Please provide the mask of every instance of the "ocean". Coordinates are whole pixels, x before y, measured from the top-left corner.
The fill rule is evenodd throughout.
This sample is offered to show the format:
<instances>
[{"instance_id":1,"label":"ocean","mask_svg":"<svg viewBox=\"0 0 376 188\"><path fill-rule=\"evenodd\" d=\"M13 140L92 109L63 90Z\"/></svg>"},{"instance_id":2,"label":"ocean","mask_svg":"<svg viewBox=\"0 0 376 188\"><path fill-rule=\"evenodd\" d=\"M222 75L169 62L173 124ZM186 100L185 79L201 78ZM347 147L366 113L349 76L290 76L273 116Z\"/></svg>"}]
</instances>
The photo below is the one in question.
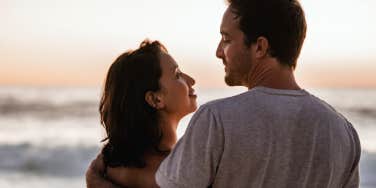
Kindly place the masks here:
<instances>
[{"instance_id":1,"label":"ocean","mask_svg":"<svg viewBox=\"0 0 376 188\"><path fill-rule=\"evenodd\" d=\"M99 122L98 105L101 92L100 88L66 87L12 87L0 86L0 188L17 188L36 187L41 188L54 187L58 188L63 187L85 187L85 171L88 165L98 152L101 145L100 141L104 136L104 131ZM360 167L361 175L361 188L376 188L376 89L306 89L311 93L328 102L351 121L359 134L362 146L362 154ZM226 89L203 89L197 90L199 105L214 99L235 95L246 90L241 88L230 88ZM189 115L181 121L178 130L178 137L182 136L191 116Z\"/></svg>"}]
</instances>

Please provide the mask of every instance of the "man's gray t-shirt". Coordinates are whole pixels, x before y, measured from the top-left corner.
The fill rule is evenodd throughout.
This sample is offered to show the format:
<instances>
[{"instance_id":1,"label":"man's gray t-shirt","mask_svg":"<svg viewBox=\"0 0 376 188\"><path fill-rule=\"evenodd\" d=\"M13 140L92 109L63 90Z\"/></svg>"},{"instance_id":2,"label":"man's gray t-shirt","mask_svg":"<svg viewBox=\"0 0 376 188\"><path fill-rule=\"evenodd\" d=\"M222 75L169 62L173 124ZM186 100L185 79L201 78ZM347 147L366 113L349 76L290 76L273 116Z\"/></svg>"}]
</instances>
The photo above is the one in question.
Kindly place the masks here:
<instances>
[{"instance_id":1,"label":"man's gray t-shirt","mask_svg":"<svg viewBox=\"0 0 376 188\"><path fill-rule=\"evenodd\" d=\"M204 105L194 114L184 135L179 141L172 152L161 164L156 175L156 181L161 188L202 188L210 186L220 188L326 188L359 187L359 171L358 166L361 150L357 133L349 122L326 103L303 90L280 90L262 87L256 87L242 94L235 96L210 102Z\"/></svg>"}]
</instances>

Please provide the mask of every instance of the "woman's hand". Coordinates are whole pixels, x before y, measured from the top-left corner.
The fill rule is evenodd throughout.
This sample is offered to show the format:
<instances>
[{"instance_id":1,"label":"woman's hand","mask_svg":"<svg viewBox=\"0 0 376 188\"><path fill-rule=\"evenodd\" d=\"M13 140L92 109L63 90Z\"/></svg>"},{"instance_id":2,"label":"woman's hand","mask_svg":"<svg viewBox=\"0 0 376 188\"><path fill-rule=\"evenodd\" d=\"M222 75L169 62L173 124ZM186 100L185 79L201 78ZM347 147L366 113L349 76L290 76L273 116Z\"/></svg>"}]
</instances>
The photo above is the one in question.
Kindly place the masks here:
<instances>
[{"instance_id":1,"label":"woman's hand","mask_svg":"<svg viewBox=\"0 0 376 188\"><path fill-rule=\"evenodd\" d=\"M99 154L91 163L86 172L86 180L87 188L121 188L110 181L106 179L105 179L104 175L105 167L103 160L103 155L101 154Z\"/></svg>"}]
</instances>

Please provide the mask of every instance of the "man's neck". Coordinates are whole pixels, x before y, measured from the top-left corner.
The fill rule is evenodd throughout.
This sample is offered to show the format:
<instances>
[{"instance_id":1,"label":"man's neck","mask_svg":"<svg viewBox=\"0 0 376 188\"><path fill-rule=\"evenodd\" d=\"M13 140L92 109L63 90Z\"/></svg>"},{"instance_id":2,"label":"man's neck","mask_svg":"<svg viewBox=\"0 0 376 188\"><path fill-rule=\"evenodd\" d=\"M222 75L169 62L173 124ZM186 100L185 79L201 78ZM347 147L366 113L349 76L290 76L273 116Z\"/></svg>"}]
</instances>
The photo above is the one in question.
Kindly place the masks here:
<instances>
[{"instance_id":1,"label":"man's neck","mask_svg":"<svg viewBox=\"0 0 376 188\"><path fill-rule=\"evenodd\" d=\"M269 59L259 63L252 67L247 79L247 81L244 85L251 89L255 87L260 86L277 89L293 90L297 90L301 89L297 83L294 76L294 71L292 67L289 67L280 63L274 58Z\"/></svg>"}]
</instances>

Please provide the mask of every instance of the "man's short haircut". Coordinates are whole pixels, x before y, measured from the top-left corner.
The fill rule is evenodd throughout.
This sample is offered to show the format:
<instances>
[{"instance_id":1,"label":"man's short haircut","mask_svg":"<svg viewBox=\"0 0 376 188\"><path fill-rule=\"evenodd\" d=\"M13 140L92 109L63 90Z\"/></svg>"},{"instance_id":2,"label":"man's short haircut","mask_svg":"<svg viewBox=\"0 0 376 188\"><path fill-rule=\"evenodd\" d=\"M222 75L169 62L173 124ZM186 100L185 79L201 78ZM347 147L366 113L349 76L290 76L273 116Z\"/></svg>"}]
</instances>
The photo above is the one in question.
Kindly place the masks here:
<instances>
[{"instance_id":1,"label":"man's short haircut","mask_svg":"<svg viewBox=\"0 0 376 188\"><path fill-rule=\"evenodd\" d=\"M295 68L306 34L307 27L304 12L298 0L227 0L231 10L239 19L240 30L245 34L245 43L248 47L257 40L257 38L262 36L268 39L269 45L269 54L273 57L277 58L281 63L289 66Z\"/></svg>"}]
</instances>

